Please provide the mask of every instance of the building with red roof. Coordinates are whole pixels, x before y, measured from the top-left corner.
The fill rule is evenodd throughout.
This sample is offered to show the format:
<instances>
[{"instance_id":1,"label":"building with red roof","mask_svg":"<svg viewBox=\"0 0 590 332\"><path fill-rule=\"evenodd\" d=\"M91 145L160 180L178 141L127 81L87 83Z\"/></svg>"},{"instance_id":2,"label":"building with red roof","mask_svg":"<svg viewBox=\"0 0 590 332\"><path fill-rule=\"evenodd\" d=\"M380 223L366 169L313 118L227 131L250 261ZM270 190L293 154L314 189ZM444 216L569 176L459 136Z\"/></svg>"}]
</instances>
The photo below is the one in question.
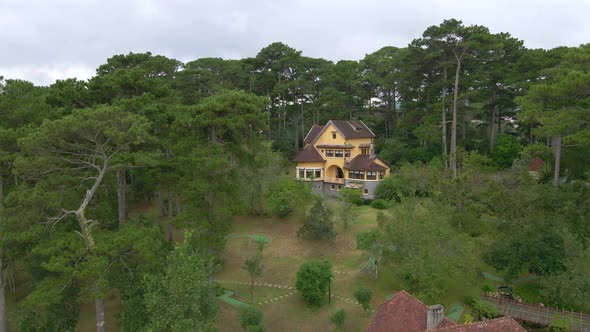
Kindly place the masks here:
<instances>
[{"instance_id":1,"label":"building with red roof","mask_svg":"<svg viewBox=\"0 0 590 332\"><path fill-rule=\"evenodd\" d=\"M509 317L502 317L490 320L459 325L448 319L444 314L444 307L441 305L436 305L428 306L423 303L405 291L399 291L392 298L381 305L367 328L366 332L423 332L427 331L450 332L527 332L517 321Z\"/></svg>"}]
</instances>

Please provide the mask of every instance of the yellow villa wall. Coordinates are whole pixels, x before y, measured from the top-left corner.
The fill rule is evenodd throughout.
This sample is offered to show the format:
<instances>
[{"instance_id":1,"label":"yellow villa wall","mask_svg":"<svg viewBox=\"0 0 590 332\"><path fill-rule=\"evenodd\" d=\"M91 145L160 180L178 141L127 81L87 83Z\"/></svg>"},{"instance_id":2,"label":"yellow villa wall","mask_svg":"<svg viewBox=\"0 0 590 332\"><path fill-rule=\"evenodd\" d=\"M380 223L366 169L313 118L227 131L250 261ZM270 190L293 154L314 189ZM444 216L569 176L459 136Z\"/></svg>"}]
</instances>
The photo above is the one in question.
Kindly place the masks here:
<instances>
[{"instance_id":1,"label":"yellow villa wall","mask_svg":"<svg viewBox=\"0 0 590 332\"><path fill-rule=\"evenodd\" d=\"M298 162L297 165L297 167L302 168L323 168L324 166L324 162Z\"/></svg>"}]
</instances>

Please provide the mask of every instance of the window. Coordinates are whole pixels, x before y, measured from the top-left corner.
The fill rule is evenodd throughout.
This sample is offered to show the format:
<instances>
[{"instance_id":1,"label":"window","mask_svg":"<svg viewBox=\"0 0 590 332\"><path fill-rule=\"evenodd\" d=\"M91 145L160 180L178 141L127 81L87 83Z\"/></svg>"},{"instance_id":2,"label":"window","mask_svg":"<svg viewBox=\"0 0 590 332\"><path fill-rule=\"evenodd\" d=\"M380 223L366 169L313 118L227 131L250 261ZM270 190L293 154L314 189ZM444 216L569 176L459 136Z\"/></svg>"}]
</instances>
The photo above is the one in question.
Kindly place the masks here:
<instances>
[{"instance_id":1,"label":"window","mask_svg":"<svg viewBox=\"0 0 590 332\"><path fill-rule=\"evenodd\" d=\"M337 157L342 158L343 156L343 151L341 150L335 150L335 157Z\"/></svg>"},{"instance_id":2,"label":"window","mask_svg":"<svg viewBox=\"0 0 590 332\"><path fill-rule=\"evenodd\" d=\"M314 170L312 169L306 169L306 178L310 179L313 178Z\"/></svg>"},{"instance_id":3,"label":"window","mask_svg":"<svg viewBox=\"0 0 590 332\"><path fill-rule=\"evenodd\" d=\"M317 178L321 178L321 169L315 169L315 172L314 177Z\"/></svg>"},{"instance_id":4,"label":"window","mask_svg":"<svg viewBox=\"0 0 590 332\"><path fill-rule=\"evenodd\" d=\"M367 171L367 180L376 180L377 178L377 173L374 171Z\"/></svg>"},{"instance_id":5,"label":"window","mask_svg":"<svg viewBox=\"0 0 590 332\"><path fill-rule=\"evenodd\" d=\"M353 179L363 179L364 181L364 171L358 171L353 170L349 171L349 177Z\"/></svg>"},{"instance_id":6,"label":"window","mask_svg":"<svg viewBox=\"0 0 590 332\"><path fill-rule=\"evenodd\" d=\"M333 190L335 190L335 186L336 185L332 184L330 189Z\"/></svg>"},{"instance_id":7,"label":"window","mask_svg":"<svg viewBox=\"0 0 590 332\"><path fill-rule=\"evenodd\" d=\"M350 157L351 153L350 150L345 150L344 153L345 158L346 157Z\"/></svg>"},{"instance_id":8,"label":"window","mask_svg":"<svg viewBox=\"0 0 590 332\"><path fill-rule=\"evenodd\" d=\"M334 157L334 150L326 150L326 156L329 157Z\"/></svg>"},{"instance_id":9,"label":"window","mask_svg":"<svg viewBox=\"0 0 590 332\"><path fill-rule=\"evenodd\" d=\"M336 139L336 132L332 132L332 138L335 139Z\"/></svg>"},{"instance_id":10,"label":"window","mask_svg":"<svg viewBox=\"0 0 590 332\"><path fill-rule=\"evenodd\" d=\"M369 149L367 148L362 148L361 150L361 154L366 155L370 154L369 153Z\"/></svg>"},{"instance_id":11,"label":"window","mask_svg":"<svg viewBox=\"0 0 590 332\"><path fill-rule=\"evenodd\" d=\"M368 189L363 189L363 193L364 195L368 195L369 194Z\"/></svg>"},{"instance_id":12,"label":"window","mask_svg":"<svg viewBox=\"0 0 590 332\"><path fill-rule=\"evenodd\" d=\"M385 173L384 171L379 171L379 180L383 180Z\"/></svg>"},{"instance_id":13,"label":"window","mask_svg":"<svg viewBox=\"0 0 590 332\"><path fill-rule=\"evenodd\" d=\"M299 170L299 178L304 178L305 176L305 169L301 168Z\"/></svg>"}]
</instances>

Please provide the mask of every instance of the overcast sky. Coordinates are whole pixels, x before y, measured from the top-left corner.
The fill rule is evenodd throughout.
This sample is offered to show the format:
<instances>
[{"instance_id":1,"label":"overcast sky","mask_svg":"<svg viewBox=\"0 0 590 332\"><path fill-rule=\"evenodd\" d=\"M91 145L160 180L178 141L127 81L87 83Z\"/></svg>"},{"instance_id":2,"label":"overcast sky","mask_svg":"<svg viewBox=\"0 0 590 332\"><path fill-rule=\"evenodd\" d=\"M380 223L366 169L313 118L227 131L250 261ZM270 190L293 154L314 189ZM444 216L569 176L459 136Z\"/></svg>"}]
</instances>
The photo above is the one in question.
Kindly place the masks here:
<instances>
[{"instance_id":1,"label":"overcast sky","mask_svg":"<svg viewBox=\"0 0 590 332\"><path fill-rule=\"evenodd\" d=\"M419 37L428 26L440 24L445 18L461 19L466 25L477 24L487 26L493 33L506 32L524 41L528 48L552 48L558 46L576 46L590 42L590 0L404 0L325 0L106 0L0 0L0 77L26 79L42 86L67 77L90 78L94 73L96 68L112 55L148 51L185 61L206 57L239 58L255 56L260 49L273 42L280 41L302 51L304 55L334 60L347 59L360 59L386 45L404 47L413 39Z\"/></svg>"}]
</instances>

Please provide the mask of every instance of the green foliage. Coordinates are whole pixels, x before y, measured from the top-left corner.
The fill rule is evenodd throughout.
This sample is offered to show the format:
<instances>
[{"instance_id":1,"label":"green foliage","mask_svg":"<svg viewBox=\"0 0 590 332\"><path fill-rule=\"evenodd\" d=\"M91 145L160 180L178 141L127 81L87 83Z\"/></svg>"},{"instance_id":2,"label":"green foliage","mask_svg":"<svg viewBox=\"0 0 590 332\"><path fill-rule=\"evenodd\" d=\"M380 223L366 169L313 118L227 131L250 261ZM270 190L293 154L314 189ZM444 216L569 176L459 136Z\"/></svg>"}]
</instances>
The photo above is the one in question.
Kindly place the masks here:
<instances>
[{"instance_id":1,"label":"green foliage","mask_svg":"<svg viewBox=\"0 0 590 332\"><path fill-rule=\"evenodd\" d=\"M242 268L247 271L250 277L251 281L251 285L250 290L251 296L253 296L253 292L254 284L256 278L261 276L265 265L262 264L262 249L265 244L259 244L259 248L250 258L246 259Z\"/></svg>"},{"instance_id":2,"label":"green foliage","mask_svg":"<svg viewBox=\"0 0 590 332\"><path fill-rule=\"evenodd\" d=\"M190 330L209 331L214 329L216 306L213 284L208 282L208 262L193 249L189 241L185 240L182 244L178 245L167 257L167 265L163 274L147 274L144 279L145 287L144 301L149 319L147 328L156 331L186 331Z\"/></svg>"},{"instance_id":3,"label":"green foliage","mask_svg":"<svg viewBox=\"0 0 590 332\"><path fill-rule=\"evenodd\" d=\"M472 314L475 320L476 321L480 321L486 319L492 319L498 317L500 313L499 313L495 307L488 303L478 299L474 299L468 303L472 310Z\"/></svg>"},{"instance_id":4,"label":"green foliage","mask_svg":"<svg viewBox=\"0 0 590 332\"><path fill-rule=\"evenodd\" d=\"M330 315L330 322L334 324L336 328L334 329L337 331L341 331L343 330L346 319L346 313L343 308L339 310Z\"/></svg>"},{"instance_id":5,"label":"green foliage","mask_svg":"<svg viewBox=\"0 0 590 332\"><path fill-rule=\"evenodd\" d=\"M372 297L372 293L371 289L364 287L360 287L355 290L354 295L355 299L360 303L365 311L368 311L370 308L370 304Z\"/></svg>"},{"instance_id":6,"label":"green foliage","mask_svg":"<svg viewBox=\"0 0 590 332\"><path fill-rule=\"evenodd\" d=\"M362 196L362 193L360 189L348 188L342 188L339 193L341 200L347 203L357 205L363 205L364 201L361 196Z\"/></svg>"},{"instance_id":7,"label":"green foliage","mask_svg":"<svg viewBox=\"0 0 590 332\"><path fill-rule=\"evenodd\" d=\"M543 144L532 144L524 147L521 152L521 157L525 159L525 160L529 162L536 157L541 158L547 165L547 163L551 164L553 156L553 152L552 152L551 148Z\"/></svg>"},{"instance_id":8,"label":"green foliage","mask_svg":"<svg viewBox=\"0 0 590 332\"><path fill-rule=\"evenodd\" d=\"M380 237L379 241L383 249L382 264L392 264L395 268L393 272L400 282L402 287L426 302L436 302L442 294L447 284L459 276L463 278L470 276L475 277L475 273L465 273L471 270L474 265L474 256L470 253L473 249L473 243L467 235L457 232L451 225L450 221L453 210L443 205L424 202L407 201L393 208L392 217L385 217L379 230Z\"/></svg>"},{"instance_id":9,"label":"green foliage","mask_svg":"<svg viewBox=\"0 0 590 332\"><path fill-rule=\"evenodd\" d=\"M296 276L296 288L309 306L315 307L319 307L322 303L333 279L332 266L328 261L322 261L312 260L302 264L299 269Z\"/></svg>"},{"instance_id":10,"label":"green foliage","mask_svg":"<svg viewBox=\"0 0 590 332\"><path fill-rule=\"evenodd\" d=\"M476 172L486 171L487 172L493 171L495 168L494 164L494 160L489 157L485 155L480 154L475 151L470 151L462 154L461 159L466 170ZM510 163L513 161L510 159Z\"/></svg>"},{"instance_id":11,"label":"green foliage","mask_svg":"<svg viewBox=\"0 0 590 332\"><path fill-rule=\"evenodd\" d=\"M265 331L263 323L263 312L258 308L249 306L241 312L240 319L240 326L246 331L251 332L258 331L263 332Z\"/></svg>"},{"instance_id":12,"label":"green foliage","mask_svg":"<svg viewBox=\"0 0 590 332\"><path fill-rule=\"evenodd\" d=\"M570 323L570 318L559 314L556 314L551 321L548 326L548 330L551 332L568 332L572 331Z\"/></svg>"},{"instance_id":13,"label":"green foliage","mask_svg":"<svg viewBox=\"0 0 590 332\"><path fill-rule=\"evenodd\" d=\"M510 135L502 134L497 136L495 145L491 155L491 159L501 168L507 168L511 166L514 159L518 157L522 150L522 146L517 138Z\"/></svg>"},{"instance_id":14,"label":"green foliage","mask_svg":"<svg viewBox=\"0 0 590 332\"><path fill-rule=\"evenodd\" d=\"M388 201L401 202L403 198L413 197L415 194L415 189L411 183L402 178L398 175L394 174L391 174L381 182L376 189L375 193L376 197Z\"/></svg>"},{"instance_id":15,"label":"green foliage","mask_svg":"<svg viewBox=\"0 0 590 332\"><path fill-rule=\"evenodd\" d=\"M304 223L297 232L297 236L308 239L321 240L334 240L336 233L335 234L332 218L333 212L325 205L321 199L317 199L307 216Z\"/></svg>"},{"instance_id":16,"label":"green foliage","mask_svg":"<svg viewBox=\"0 0 590 332\"><path fill-rule=\"evenodd\" d=\"M388 208L389 207L389 203L386 200L382 199L376 199L371 202L371 207L376 209L383 210Z\"/></svg>"},{"instance_id":17,"label":"green foliage","mask_svg":"<svg viewBox=\"0 0 590 332\"><path fill-rule=\"evenodd\" d=\"M269 190L267 198L269 205L271 211L280 217L284 218L288 216L299 206L306 200L309 195L309 191L302 182L299 182L291 180L282 180L273 185Z\"/></svg>"}]
</instances>

